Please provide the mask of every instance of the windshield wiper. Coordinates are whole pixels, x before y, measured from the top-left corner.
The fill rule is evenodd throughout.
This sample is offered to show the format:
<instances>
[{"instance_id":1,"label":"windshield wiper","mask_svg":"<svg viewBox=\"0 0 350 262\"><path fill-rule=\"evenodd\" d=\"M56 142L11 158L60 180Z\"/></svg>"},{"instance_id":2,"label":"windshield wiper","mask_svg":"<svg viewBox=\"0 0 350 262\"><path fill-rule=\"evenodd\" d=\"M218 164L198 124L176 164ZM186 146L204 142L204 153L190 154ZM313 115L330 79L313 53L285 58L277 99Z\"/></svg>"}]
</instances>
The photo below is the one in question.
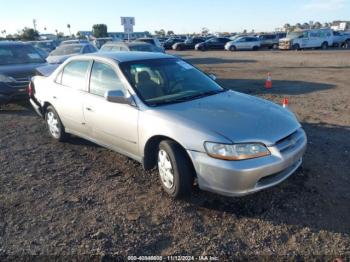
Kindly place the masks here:
<instances>
[{"instance_id":1,"label":"windshield wiper","mask_svg":"<svg viewBox=\"0 0 350 262\"><path fill-rule=\"evenodd\" d=\"M228 90L222 89L224 90L213 90L200 93L191 96L183 97L178 99L172 100L178 102L182 102L187 101L204 97L213 95L227 91Z\"/></svg>"},{"instance_id":2,"label":"windshield wiper","mask_svg":"<svg viewBox=\"0 0 350 262\"><path fill-rule=\"evenodd\" d=\"M183 97L175 99L161 101L159 102L151 103L152 106L164 105L168 104L185 102L188 101L204 97L213 95L227 91L227 89L224 89L220 90L213 90L196 94L194 95Z\"/></svg>"}]
</instances>

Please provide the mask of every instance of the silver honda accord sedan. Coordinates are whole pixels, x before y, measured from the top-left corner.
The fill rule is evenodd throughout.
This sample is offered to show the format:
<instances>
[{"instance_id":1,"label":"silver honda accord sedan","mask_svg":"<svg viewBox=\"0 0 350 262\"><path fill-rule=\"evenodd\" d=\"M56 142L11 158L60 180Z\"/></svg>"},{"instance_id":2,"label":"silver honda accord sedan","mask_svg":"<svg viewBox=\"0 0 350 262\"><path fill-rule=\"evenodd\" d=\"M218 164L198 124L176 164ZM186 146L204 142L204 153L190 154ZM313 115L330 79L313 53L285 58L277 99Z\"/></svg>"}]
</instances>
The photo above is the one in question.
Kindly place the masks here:
<instances>
[{"instance_id":1,"label":"silver honda accord sedan","mask_svg":"<svg viewBox=\"0 0 350 262\"><path fill-rule=\"evenodd\" d=\"M255 97L225 89L216 83L214 79L178 57L157 53L131 52L116 52L76 56L71 58L54 70L51 74L44 76L35 76L29 86L29 93L33 107L45 120L50 134L56 141L63 141L70 134L76 135L113 150L141 162L146 170L158 168L160 181L166 193L173 197L183 197L190 194L195 180L201 189L228 196L240 196L255 192L278 184L294 173L301 164L307 142L306 135L293 113L271 102Z\"/></svg>"}]
</instances>

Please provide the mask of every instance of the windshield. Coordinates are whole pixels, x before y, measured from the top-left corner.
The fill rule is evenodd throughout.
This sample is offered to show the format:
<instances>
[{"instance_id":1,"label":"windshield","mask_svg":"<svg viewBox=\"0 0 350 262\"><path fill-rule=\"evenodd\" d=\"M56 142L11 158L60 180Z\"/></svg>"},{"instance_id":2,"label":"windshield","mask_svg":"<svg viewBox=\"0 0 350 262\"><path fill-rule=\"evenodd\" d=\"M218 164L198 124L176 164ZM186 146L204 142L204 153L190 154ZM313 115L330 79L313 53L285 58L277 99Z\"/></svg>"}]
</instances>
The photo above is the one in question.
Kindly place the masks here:
<instances>
[{"instance_id":1,"label":"windshield","mask_svg":"<svg viewBox=\"0 0 350 262\"><path fill-rule=\"evenodd\" d=\"M65 55L76 54L80 53L80 52L83 47L83 45L63 45L65 46L61 46L54 50L50 55L55 56L61 56Z\"/></svg>"},{"instance_id":2,"label":"windshield","mask_svg":"<svg viewBox=\"0 0 350 262\"><path fill-rule=\"evenodd\" d=\"M139 61L121 63L120 66L125 76L143 101L150 106L155 106L165 104L175 103L187 101L206 96L216 94L225 90L203 73L191 65L177 58L170 58L166 59L159 59Z\"/></svg>"},{"instance_id":3,"label":"windshield","mask_svg":"<svg viewBox=\"0 0 350 262\"><path fill-rule=\"evenodd\" d=\"M287 34L287 38L293 39L294 38L298 38L302 36L303 36L303 32L291 32Z\"/></svg>"},{"instance_id":4,"label":"windshield","mask_svg":"<svg viewBox=\"0 0 350 262\"><path fill-rule=\"evenodd\" d=\"M19 64L41 63L42 63L46 62L44 60L36 50L32 46L28 45L2 45L4 46L0 46L0 65Z\"/></svg>"}]
</instances>

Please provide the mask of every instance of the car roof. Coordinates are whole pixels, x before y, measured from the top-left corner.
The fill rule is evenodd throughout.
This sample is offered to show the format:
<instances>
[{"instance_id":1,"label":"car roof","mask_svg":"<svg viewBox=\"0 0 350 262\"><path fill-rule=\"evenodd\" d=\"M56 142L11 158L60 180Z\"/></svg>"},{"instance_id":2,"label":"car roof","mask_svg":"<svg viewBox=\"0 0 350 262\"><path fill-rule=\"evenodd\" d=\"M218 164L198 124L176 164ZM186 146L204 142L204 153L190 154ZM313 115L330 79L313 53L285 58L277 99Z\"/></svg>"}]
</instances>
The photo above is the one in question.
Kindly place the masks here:
<instances>
[{"instance_id":1,"label":"car roof","mask_svg":"<svg viewBox=\"0 0 350 262\"><path fill-rule=\"evenodd\" d=\"M67 45L62 45L57 48L68 48L74 46L72 47L76 46L83 47L83 46L92 45L89 43L75 43Z\"/></svg>"},{"instance_id":2,"label":"car roof","mask_svg":"<svg viewBox=\"0 0 350 262\"><path fill-rule=\"evenodd\" d=\"M92 53L81 56L84 57L88 57L86 56L93 58L95 57L100 58L107 58L112 59L118 62L127 62L145 60L154 59L175 58L174 56L166 54L153 52L145 52L133 51L130 52L126 51L120 51L116 52L112 52ZM75 56L78 57L80 56Z\"/></svg>"},{"instance_id":3,"label":"car roof","mask_svg":"<svg viewBox=\"0 0 350 262\"><path fill-rule=\"evenodd\" d=\"M140 41L126 42L120 41L116 41L114 42L109 42L104 45L105 46L117 46L121 45L126 46L134 46L139 45L152 46L151 44L144 42Z\"/></svg>"},{"instance_id":4,"label":"car roof","mask_svg":"<svg viewBox=\"0 0 350 262\"><path fill-rule=\"evenodd\" d=\"M25 45L29 45L29 43L17 41L0 41L0 46L16 46Z\"/></svg>"}]
</instances>

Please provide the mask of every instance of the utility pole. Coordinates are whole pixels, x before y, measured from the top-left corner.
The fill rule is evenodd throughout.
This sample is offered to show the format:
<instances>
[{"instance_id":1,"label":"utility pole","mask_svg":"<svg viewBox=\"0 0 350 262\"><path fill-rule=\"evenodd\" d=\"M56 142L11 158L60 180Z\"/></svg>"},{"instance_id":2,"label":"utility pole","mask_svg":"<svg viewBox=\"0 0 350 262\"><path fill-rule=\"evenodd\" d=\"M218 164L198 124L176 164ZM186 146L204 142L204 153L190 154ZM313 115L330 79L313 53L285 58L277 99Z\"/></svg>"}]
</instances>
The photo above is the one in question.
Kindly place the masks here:
<instances>
[{"instance_id":1,"label":"utility pole","mask_svg":"<svg viewBox=\"0 0 350 262\"><path fill-rule=\"evenodd\" d=\"M36 19L33 19L33 26L35 31L36 31L37 21Z\"/></svg>"}]
</instances>

